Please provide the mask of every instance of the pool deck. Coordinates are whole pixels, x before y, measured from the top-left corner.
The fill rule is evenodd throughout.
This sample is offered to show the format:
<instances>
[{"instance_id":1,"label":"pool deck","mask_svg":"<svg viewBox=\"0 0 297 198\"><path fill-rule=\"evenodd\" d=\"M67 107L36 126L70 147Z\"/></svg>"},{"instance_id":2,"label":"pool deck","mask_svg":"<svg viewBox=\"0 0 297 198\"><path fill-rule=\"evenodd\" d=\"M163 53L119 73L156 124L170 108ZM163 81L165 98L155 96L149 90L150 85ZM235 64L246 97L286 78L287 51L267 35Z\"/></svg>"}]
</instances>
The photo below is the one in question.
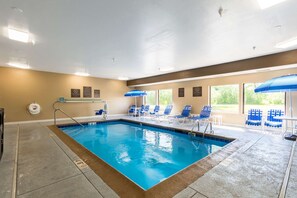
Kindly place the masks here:
<instances>
[{"instance_id":1,"label":"pool deck","mask_svg":"<svg viewBox=\"0 0 297 198\"><path fill-rule=\"evenodd\" d=\"M5 141L3 158L0 163L0 197L5 198L16 197L20 198L33 197L119 197L106 183L85 164L78 165L74 162L81 159L65 145L47 126L54 123L39 122L39 123L8 125L5 126ZM224 136L241 140L247 143L225 159L179 193L174 197L279 197L280 191L288 164L292 148L295 143L291 141L283 140L281 136L256 130L237 127L225 126L214 126L215 135ZM296 145L293 158L290 175L285 197L297 197L297 147ZM180 125L138 118L125 117L125 118L168 126L172 126L183 129L191 129L191 124Z\"/></svg>"}]
</instances>

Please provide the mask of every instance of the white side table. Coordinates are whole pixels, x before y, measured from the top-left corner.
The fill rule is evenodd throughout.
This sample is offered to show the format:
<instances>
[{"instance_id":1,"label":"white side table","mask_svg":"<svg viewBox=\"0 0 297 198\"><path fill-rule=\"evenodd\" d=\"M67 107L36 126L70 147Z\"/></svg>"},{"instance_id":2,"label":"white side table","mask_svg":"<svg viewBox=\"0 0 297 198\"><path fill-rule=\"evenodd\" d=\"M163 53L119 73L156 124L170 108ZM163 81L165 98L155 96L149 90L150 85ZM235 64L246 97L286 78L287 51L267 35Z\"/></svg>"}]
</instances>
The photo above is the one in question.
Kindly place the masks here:
<instances>
[{"instance_id":1,"label":"white side table","mask_svg":"<svg viewBox=\"0 0 297 198\"><path fill-rule=\"evenodd\" d=\"M222 115L212 115L211 118L212 116L213 124L218 125L222 125Z\"/></svg>"},{"instance_id":2,"label":"white side table","mask_svg":"<svg viewBox=\"0 0 297 198\"><path fill-rule=\"evenodd\" d=\"M297 117L283 116L277 116L273 118L278 119L280 119L284 121L285 123L285 128L283 125L283 131L284 133L288 133L288 132L292 134L294 134L295 130L296 130L297 118ZM291 123L291 127L290 125Z\"/></svg>"}]
</instances>

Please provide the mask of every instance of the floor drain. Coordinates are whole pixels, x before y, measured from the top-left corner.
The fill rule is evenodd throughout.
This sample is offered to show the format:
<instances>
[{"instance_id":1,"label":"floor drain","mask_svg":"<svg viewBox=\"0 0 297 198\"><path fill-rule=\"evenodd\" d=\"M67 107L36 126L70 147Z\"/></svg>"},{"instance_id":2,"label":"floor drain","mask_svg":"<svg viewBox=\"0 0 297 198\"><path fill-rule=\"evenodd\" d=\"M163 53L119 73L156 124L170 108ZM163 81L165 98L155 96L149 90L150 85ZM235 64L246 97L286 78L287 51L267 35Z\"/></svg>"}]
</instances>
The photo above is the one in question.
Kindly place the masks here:
<instances>
[{"instance_id":1,"label":"floor drain","mask_svg":"<svg viewBox=\"0 0 297 198\"><path fill-rule=\"evenodd\" d=\"M83 161L80 159L76 160L74 160L74 162L78 168L82 169L83 168L87 167L87 164Z\"/></svg>"}]
</instances>

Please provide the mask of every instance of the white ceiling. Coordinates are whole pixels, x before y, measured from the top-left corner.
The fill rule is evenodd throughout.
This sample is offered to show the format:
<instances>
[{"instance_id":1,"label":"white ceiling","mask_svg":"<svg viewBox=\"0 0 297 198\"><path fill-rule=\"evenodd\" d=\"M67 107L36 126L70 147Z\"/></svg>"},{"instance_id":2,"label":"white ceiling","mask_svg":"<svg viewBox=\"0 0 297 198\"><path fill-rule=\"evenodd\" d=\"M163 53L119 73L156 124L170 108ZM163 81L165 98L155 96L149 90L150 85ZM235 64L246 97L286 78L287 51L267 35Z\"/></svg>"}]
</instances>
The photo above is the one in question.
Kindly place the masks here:
<instances>
[{"instance_id":1,"label":"white ceiling","mask_svg":"<svg viewBox=\"0 0 297 198\"><path fill-rule=\"evenodd\" d=\"M120 76L126 76L133 79L161 74L158 68L175 67L174 71L183 70L254 57L295 49L297 46L285 49L274 48L274 44L297 36L297 0L288 0L276 6L261 10L256 0L118 0L0 0L0 26L2 30L0 37L0 65L5 66L12 59L27 61L33 70L38 70L62 73L89 72L91 76L116 79ZM7 36L7 26L12 26L18 29L31 31L36 45L9 40ZM218 12L221 6L223 10L222 18Z\"/></svg>"}]
</instances>

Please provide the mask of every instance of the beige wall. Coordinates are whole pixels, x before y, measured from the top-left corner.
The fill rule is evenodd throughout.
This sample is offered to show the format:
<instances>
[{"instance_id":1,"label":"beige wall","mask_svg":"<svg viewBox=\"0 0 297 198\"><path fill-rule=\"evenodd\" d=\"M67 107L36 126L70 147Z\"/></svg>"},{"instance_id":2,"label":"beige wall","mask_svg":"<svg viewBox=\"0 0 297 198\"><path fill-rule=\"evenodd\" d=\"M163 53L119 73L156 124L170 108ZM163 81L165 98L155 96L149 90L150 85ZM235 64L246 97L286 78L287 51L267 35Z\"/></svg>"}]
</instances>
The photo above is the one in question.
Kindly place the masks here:
<instances>
[{"instance_id":1,"label":"beige wall","mask_svg":"<svg viewBox=\"0 0 297 198\"><path fill-rule=\"evenodd\" d=\"M274 77L290 74L297 73L297 69L286 69L288 70L283 70L249 74L224 77L220 77L205 79L188 81L182 82L172 83L168 83L157 85L145 86L139 87L139 89L146 90L153 90L173 88L173 106L174 104L173 114L178 114L182 111L183 106L187 104L192 105L193 108L192 113L197 114L201 111L201 108L209 103L209 96L208 98L209 90L209 86L219 85L236 84L240 84L240 94L242 91L243 83L254 82L263 82ZM243 97L241 93L240 98L240 113L224 113L214 112L214 114L219 114L223 116L223 121L224 123L240 125L244 125L245 115L241 113L242 109ZM202 97L192 97L192 88L196 86L202 86ZM178 88L185 88L185 97L181 98L178 97ZM293 108L296 112L297 109L296 104L297 98L297 94L293 94ZM294 114L297 116L297 113Z\"/></svg>"},{"instance_id":2,"label":"beige wall","mask_svg":"<svg viewBox=\"0 0 297 198\"><path fill-rule=\"evenodd\" d=\"M36 120L49 119L53 119L53 111L52 104L60 97L70 98L70 88L81 89L81 98L83 86L90 86L94 89L100 89L102 99L107 100L110 114L123 114L127 112L128 106L135 102L132 98L127 98L122 95L130 89L126 86L126 82L122 81L78 76L18 69L0 67L0 107L5 107L6 117L6 122ZM251 82L262 82L277 76L289 74L297 73L297 69L291 69L287 70L283 70L259 73L197 80L148 86L137 87L137 89L148 90L153 90L173 88L173 103L174 105L173 114L179 114L185 104L189 104L193 106L193 113L198 114L203 106L208 103L209 86L231 84L241 84ZM102 108L104 104L98 103L80 103L72 104L68 103L61 105L62 109L73 117L88 116L94 115L94 110ZM243 125L245 117L242 113L217 113L223 115L223 123ZM42 108L42 112L38 115L30 115L25 108L34 101L40 104ZM201 97L192 97L192 86L202 86L203 92ZM179 98L178 96L178 88L185 88L185 98ZM297 111L297 94L293 93L293 109ZM242 105L242 94L240 97L240 108ZM59 112L57 117L64 117ZM297 112L293 115L297 116Z\"/></svg>"},{"instance_id":3,"label":"beige wall","mask_svg":"<svg viewBox=\"0 0 297 198\"><path fill-rule=\"evenodd\" d=\"M81 98L83 86L92 86L92 91L95 89L99 89L103 100L107 100L109 108L109 114L121 114L126 113L129 105L133 103L133 99L124 97L124 93L130 90L126 85L125 81L112 80L89 77L82 77L78 76L28 70L0 67L0 107L5 107L6 122L51 119L53 118L53 103L60 97L71 98L70 88L81 89ZM79 103L73 104L68 103L60 105L65 112L74 117L86 116L90 116L94 115L94 110L104 107L102 103ZM35 101L41 105L42 111L39 115L32 115L27 112L26 106ZM60 114L58 112L58 117L65 117Z\"/></svg>"}]
</instances>

